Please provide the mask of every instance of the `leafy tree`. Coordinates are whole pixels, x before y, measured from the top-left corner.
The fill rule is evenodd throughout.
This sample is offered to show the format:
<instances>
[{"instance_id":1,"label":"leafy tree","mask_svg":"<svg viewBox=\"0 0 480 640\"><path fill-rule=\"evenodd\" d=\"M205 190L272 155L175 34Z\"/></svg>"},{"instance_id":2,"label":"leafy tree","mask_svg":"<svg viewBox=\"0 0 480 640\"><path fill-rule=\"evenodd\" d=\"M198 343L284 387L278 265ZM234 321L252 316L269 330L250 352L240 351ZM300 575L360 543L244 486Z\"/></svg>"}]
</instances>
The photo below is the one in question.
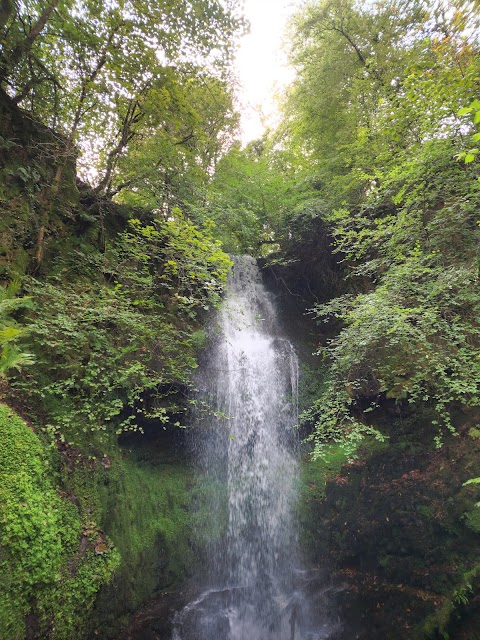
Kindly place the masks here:
<instances>
[{"instance_id":1,"label":"leafy tree","mask_svg":"<svg viewBox=\"0 0 480 640\"><path fill-rule=\"evenodd\" d=\"M110 192L117 162L125 155L133 139L161 130L161 137L167 139L170 147L183 143L185 136L199 139L200 128L204 139L202 151L198 143L197 155L205 154L219 130L212 126L206 113L199 117L199 103L185 107L182 98L177 112L169 100L181 91L186 96L192 86L186 68L195 74L201 66L205 85L219 83L232 52L235 35L243 29L244 23L233 3L214 0L196 0L172 3L161 0L148 4L140 0L121 0L106 4L93 1L58 2L54 0L46 6L32 0L26 3L10 4L4 13L3 28L0 34L0 84L13 102L27 109L38 119L62 135L55 157L56 171L53 181L40 196L39 218L36 256L38 265L42 262L44 241L54 209L60 206L57 198L68 161L81 149L81 161L89 179L98 182L98 192ZM187 130L192 119L206 123L203 127L193 126L196 132L178 136L180 129ZM176 174L177 165L166 167L169 173ZM227 101L217 112L231 109ZM160 95L162 99L157 104L154 99ZM218 113L217 122L224 117Z\"/></svg>"},{"instance_id":2,"label":"leafy tree","mask_svg":"<svg viewBox=\"0 0 480 640\"><path fill-rule=\"evenodd\" d=\"M268 254L281 243L288 232L288 227L285 222L286 216L293 212L299 204L304 202L314 190L306 174L305 169L295 151L284 149L273 135L272 139L265 138L251 143L243 150L237 142L218 163L212 180L206 190L204 202L192 206L192 215L200 218L212 220L216 226L216 232L229 252L235 253L242 252L257 255Z\"/></svg>"},{"instance_id":3,"label":"leafy tree","mask_svg":"<svg viewBox=\"0 0 480 640\"><path fill-rule=\"evenodd\" d=\"M136 111L139 121L134 123L135 131L128 132L133 128L127 123L118 137L118 145L109 152L105 176L97 187L97 191L106 190L107 194L119 194L118 199L125 203L159 210L164 212L196 202L202 197L202 190L210 179L210 175L224 147L228 145L237 124L238 117L234 110L230 88L223 80L213 77L195 68L190 68L181 74L170 69L166 69L157 85L152 87L141 105L137 102ZM126 155L118 153L126 136L130 152ZM135 110L131 108L126 115L135 118Z\"/></svg>"},{"instance_id":4,"label":"leafy tree","mask_svg":"<svg viewBox=\"0 0 480 640\"><path fill-rule=\"evenodd\" d=\"M437 413L436 424L452 428L449 410L456 403L466 407L479 406L480 371L477 366L479 349L478 250L478 189L475 165L459 166L454 157L476 156L465 150L465 140L475 134L475 96L478 92L479 62L477 33L468 27L477 18L460 6L457 11L443 11L441 6L426 2L407 2L393 5L383 1L365 7L353 2L329 3L308 4L294 20L293 58L299 73L285 104L284 141L306 151L317 190L316 218L303 217L303 227L320 239L319 232L327 227L334 250L348 280L345 294L315 308L319 322L329 322L336 336L318 351L330 365L326 393L303 417L314 429L318 453L328 439L341 440L353 449L364 435L371 432L364 410L370 411L385 397L433 406ZM289 244L300 260L303 245Z\"/></svg>"}]
</instances>

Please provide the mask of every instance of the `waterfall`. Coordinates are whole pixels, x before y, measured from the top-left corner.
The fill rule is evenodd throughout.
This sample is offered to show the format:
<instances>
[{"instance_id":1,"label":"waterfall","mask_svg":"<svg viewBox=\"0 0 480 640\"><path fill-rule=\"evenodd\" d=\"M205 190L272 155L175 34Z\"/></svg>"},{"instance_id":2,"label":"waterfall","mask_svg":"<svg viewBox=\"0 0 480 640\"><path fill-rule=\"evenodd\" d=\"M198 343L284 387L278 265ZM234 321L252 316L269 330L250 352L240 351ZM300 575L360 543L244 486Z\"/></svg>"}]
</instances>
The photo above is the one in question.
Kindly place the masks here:
<instances>
[{"instance_id":1,"label":"waterfall","mask_svg":"<svg viewBox=\"0 0 480 640\"><path fill-rule=\"evenodd\" d=\"M173 640L301 640L330 637L317 630L314 634L308 627L309 611L301 589L294 510L298 472L298 444L294 428L298 407L298 360L292 344L281 334L273 299L264 286L255 260L248 256L235 257L224 304L212 333L211 348L198 376L199 404L196 429L192 430L198 462L216 485L226 487L226 499L213 500L209 506L212 519L221 518L226 506L227 531L221 544L212 544L208 554L208 568L203 576L204 592L176 615ZM205 404L216 411L205 412Z\"/></svg>"}]
</instances>

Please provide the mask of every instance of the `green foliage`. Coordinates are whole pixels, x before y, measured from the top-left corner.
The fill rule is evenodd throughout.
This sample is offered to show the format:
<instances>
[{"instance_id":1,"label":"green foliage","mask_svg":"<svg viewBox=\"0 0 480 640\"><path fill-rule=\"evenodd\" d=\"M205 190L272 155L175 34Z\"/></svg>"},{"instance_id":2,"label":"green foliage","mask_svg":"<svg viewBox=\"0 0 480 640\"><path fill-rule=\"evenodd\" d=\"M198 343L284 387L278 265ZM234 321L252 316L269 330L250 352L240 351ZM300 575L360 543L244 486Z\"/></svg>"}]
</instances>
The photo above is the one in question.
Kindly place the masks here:
<instances>
[{"instance_id":1,"label":"green foliage","mask_svg":"<svg viewBox=\"0 0 480 640\"><path fill-rule=\"evenodd\" d=\"M310 456L302 463L301 472L301 485L302 495L299 501L320 500L324 499L327 482L338 475L343 465L347 463L349 459L343 447L339 444L331 444L325 448L321 458L316 459Z\"/></svg>"},{"instance_id":2,"label":"green foliage","mask_svg":"<svg viewBox=\"0 0 480 640\"><path fill-rule=\"evenodd\" d=\"M321 247L334 252L347 280L334 299L313 308L322 332L336 335L318 351L329 369L328 388L302 418L313 429L317 455L327 441L343 442L352 451L364 436L375 433L368 425L368 414L385 398L430 406L437 412L432 423L453 430L450 412L452 405L479 406L480 300L478 296L478 214L479 192L475 162L456 163L466 147L459 135L476 135L477 103L473 100L479 72L478 44L462 6L449 15L432 3L405 2L393 7L387 1L365 6L347 0L341 3L326 1L304 5L292 23L292 60L299 73L285 102L284 144L288 150L302 148L310 160L310 172L317 191L316 204L308 203L301 215L301 239L313 236ZM306 244L289 241L280 248L291 262L304 259ZM291 237L297 235L291 214L282 218ZM304 215L314 207L317 216Z\"/></svg>"},{"instance_id":3,"label":"green foliage","mask_svg":"<svg viewBox=\"0 0 480 640\"><path fill-rule=\"evenodd\" d=\"M172 464L164 464L159 467L140 461L127 461L120 467L118 480L124 487L118 493L121 502L117 505L115 520L110 523L110 535L115 539L122 556L133 561L150 549L164 554L168 562L168 575L163 577L166 583L173 583L190 573L190 567L195 562L190 545L193 535L189 509L192 498L191 488L192 484L191 472L184 466ZM140 603L148 594L148 587L144 588L136 604ZM126 574L129 570L128 562L121 568ZM145 496L144 500L138 501L138 495ZM126 526L127 513L129 522Z\"/></svg>"},{"instance_id":4,"label":"green foliage","mask_svg":"<svg viewBox=\"0 0 480 640\"><path fill-rule=\"evenodd\" d=\"M480 565L474 564L473 566L462 570L456 587L444 601L441 607L427 618L421 626L421 631L423 636L428 638L435 634L440 634L442 638L449 639L449 626L457 608L464 606L468 604L474 592L474 584L480 571Z\"/></svg>"},{"instance_id":5,"label":"green foliage","mask_svg":"<svg viewBox=\"0 0 480 640\"><path fill-rule=\"evenodd\" d=\"M471 484L480 484L480 478L473 478L463 483L463 487L464 486Z\"/></svg>"},{"instance_id":6,"label":"green foliage","mask_svg":"<svg viewBox=\"0 0 480 640\"><path fill-rule=\"evenodd\" d=\"M205 203L196 203L191 209L193 215L201 219L213 220L215 227L215 235L221 239L226 250L233 254L246 253L253 255L267 255L282 242L288 228L285 224L285 218L310 196L313 190L311 182L305 178L305 168L300 157L292 150L286 150L277 145L277 138L273 135L251 143L243 150L237 142L218 162L214 176L206 191Z\"/></svg>"},{"instance_id":7,"label":"green foliage","mask_svg":"<svg viewBox=\"0 0 480 640\"><path fill-rule=\"evenodd\" d=\"M138 109L141 117L128 144L129 152L114 160L112 155L112 173L107 192L118 193L117 199L129 205L165 212L177 207L194 211L203 199L203 192L211 178L211 174L220 156L231 143L231 138L236 129L238 116L234 109L232 92L226 81L210 75L200 68L194 69L188 68L183 71L168 69L163 70L161 77L149 90Z\"/></svg>"},{"instance_id":8,"label":"green foliage","mask_svg":"<svg viewBox=\"0 0 480 640\"><path fill-rule=\"evenodd\" d=\"M40 638L84 637L91 632L91 605L120 563L117 586L110 588L106 609L114 631L119 631L117 615L140 605L159 587L173 585L190 571L194 535L187 510L192 500L190 472L173 464L146 463L118 454L117 435L154 419L160 430L170 419L178 425L198 352L206 341L200 325L207 312L219 305L230 264L205 217L185 218L178 207L191 213L219 157L229 145L238 120L226 69L236 36L245 24L235 3L204 0L182 3L36 2L3 3L0 13L0 152L0 270L6 280L19 273L28 298L14 299L13 288L0 291L0 375L8 378L1 385L35 420L41 438L46 437L62 489L58 491L40 440L24 425L0 435L10 443L0 459L2 523L0 637L24 638L25 618ZM74 180L77 153L83 178L97 182L95 189ZM210 515L202 507L195 510L196 522L208 523ZM114 549L97 522L115 539ZM111 203L115 195L122 205Z\"/></svg>"},{"instance_id":9,"label":"green foliage","mask_svg":"<svg viewBox=\"0 0 480 640\"><path fill-rule=\"evenodd\" d=\"M120 554L122 562L115 574L115 582L104 589L98 600L94 626L100 629L102 637L113 637L120 631L118 620L118 612L127 613L141 606L158 587L165 589L175 587L191 574L195 559L192 543L193 533L190 510L192 499L192 471L185 466L166 460L146 448L143 456L141 447L132 455L119 457L113 453L112 466L108 473L109 485L105 486L103 469L98 466L94 474L77 469L72 480L72 491L86 498L85 505L91 507L98 501L97 512Z\"/></svg>"},{"instance_id":10,"label":"green foliage","mask_svg":"<svg viewBox=\"0 0 480 640\"><path fill-rule=\"evenodd\" d=\"M25 616L30 613L36 614L42 635L52 625L52 638L68 638L79 627L101 584L107 582L118 563L118 556L107 541L101 554L95 552L89 542L82 549L81 540L87 533L73 504L55 490L52 472L39 439L31 429L5 405L0 405L0 436L2 443L0 451L0 519L2 524L0 539L1 554L0 567L1 580L0 593L0 637L19 639L25 637Z\"/></svg>"},{"instance_id":11,"label":"green foliage","mask_svg":"<svg viewBox=\"0 0 480 640\"><path fill-rule=\"evenodd\" d=\"M480 533L480 508L476 507L466 514L465 515L465 524L471 529L477 533Z\"/></svg>"},{"instance_id":12,"label":"green foliage","mask_svg":"<svg viewBox=\"0 0 480 640\"><path fill-rule=\"evenodd\" d=\"M115 579L99 593L89 627L89 633L104 638L118 638L127 615L148 601L154 592L180 589L198 568L199 559L204 548L226 532L226 509L212 518L212 496L225 495L225 485L213 484L209 476L195 471L161 438L136 439L129 449L108 448L108 469L101 463L85 465L77 464L67 475L68 490L78 497L82 510L93 513L113 541L123 560L115 573Z\"/></svg>"},{"instance_id":13,"label":"green foliage","mask_svg":"<svg viewBox=\"0 0 480 640\"><path fill-rule=\"evenodd\" d=\"M111 269L120 279L117 285L128 287L128 296L137 295L134 304L146 309L166 307L167 312L174 311L194 321L199 310L207 311L212 307L218 306L231 263L226 254L221 250L220 243L213 238L209 229L201 230L185 217L178 208L174 208L167 221L158 220L146 225L135 219L130 221L131 232L125 233L114 249L114 264ZM120 269L116 269L115 262L120 265Z\"/></svg>"},{"instance_id":14,"label":"green foliage","mask_svg":"<svg viewBox=\"0 0 480 640\"><path fill-rule=\"evenodd\" d=\"M12 2L12 11L5 24L0 24L0 80L3 86L37 118L67 136L66 155L72 152L72 142L80 139L83 150L88 154L87 167L93 155L104 170L108 170L109 152L116 149L114 156L121 155L136 132L136 126L142 118L149 119L152 115L143 109L143 102L157 91L169 93L169 83L165 81L165 75L175 76L173 66L186 72L193 66L193 61L208 69L210 77L222 74L222 69L231 57L235 35L245 30L244 21L233 3L202 0L186 3L167 3L161 0L146 4L141 2L113 2L107 5L93 1L59 3L55 0L46 3L30 0L26 3ZM156 113L161 113L163 105L160 100Z\"/></svg>"},{"instance_id":15,"label":"green foliage","mask_svg":"<svg viewBox=\"0 0 480 640\"><path fill-rule=\"evenodd\" d=\"M48 283L31 279L28 289L36 304L29 317L29 328L36 354L36 366L17 380L16 384L47 413L47 427L51 434L69 443L87 442L89 435L104 433L107 442L114 433L138 428L138 420L145 416L166 423L169 415L180 410L176 395L178 388L189 384L191 374L197 366L194 356L197 346L192 338L198 313L218 305L230 263L213 238L198 229L176 210L175 217L167 221L144 225L137 220L132 220L130 228L107 253L105 267L112 280L111 284L82 282L66 284L53 277Z\"/></svg>"},{"instance_id":16,"label":"green foliage","mask_svg":"<svg viewBox=\"0 0 480 640\"><path fill-rule=\"evenodd\" d=\"M352 263L352 277L372 278L373 282L368 291L354 296L348 295L316 308L317 317L326 322L332 317L343 320L343 329L330 343L326 352L332 360L333 396L344 395L344 407L361 397L370 398L374 405L380 394L399 400L407 398L409 402L427 402L436 408L439 423L451 426L448 408L454 401L469 406L478 406L480 399L478 392L480 377L479 347L480 343L477 249L478 235L475 204L478 200L477 190L472 189L468 174L456 171L452 158L445 155L445 142L426 148L417 161L412 161L401 170L395 167L382 186L372 193L358 216L352 217L346 212L339 212L336 217L338 246ZM388 208L392 211L380 217L377 213Z\"/></svg>"},{"instance_id":17,"label":"green foliage","mask_svg":"<svg viewBox=\"0 0 480 640\"><path fill-rule=\"evenodd\" d=\"M149 114L141 138L151 139L150 125L164 132L164 140L152 145L145 167L151 180L159 175L153 156L163 144L165 167L177 180L166 199L150 197L144 175L129 193L133 204L142 200L157 211L136 210L132 220L132 205L116 205L80 184L82 205L73 180L72 165L65 166L55 199L49 190L57 167L46 156L45 148L62 163L62 139L9 106L0 125L4 146L12 149L8 159L0 158L2 220L0 253L2 273L16 272L18 254L22 260L23 290L29 297L16 299L12 287L1 299L0 334L14 349L21 339L34 359L33 366L17 369L27 357L22 349L12 352L3 388L33 418L41 438L45 438L62 488L57 494L53 472L39 443L44 464L39 473L13 471L4 486L8 495L8 517L15 535L2 541L2 578L5 588L1 637L24 638L26 617L43 638L86 637L93 624L92 604L117 567L121 587L109 587L110 598L100 601L114 630L119 631L118 614L139 606L157 590L185 577L194 561L191 545L192 531L187 510L191 500L189 471L168 463L144 465L118 454L117 436L121 431L138 429L141 422L155 420L160 431L170 420L178 426L191 376L197 365L195 356L206 340L200 324L206 314L220 303L230 263L208 225L196 226L173 205L190 195L208 174L219 147L229 138L229 96L223 80L207 85L207 74L181 87L173 70L165 75L165 103L172 102L162 113L153 111L157 94L150 95ZM30 259L44 232L45 261ZM213 90L212 102L219 100L217 112L201 95ZM199 521L209 521L202 508L195 513ZM55 201L46 220L43 205ZM123 152L121 171L131 171ZM97 523L114 539L114 549ZM22 539L23 514L29 528ZM30 166L23 158L28 151L33 159ZM204 134L207 121L212 138ZM123 180L114 170L112 180ZM177 144L192 133L192 140ZM11 571L12 582L3 579ZM9 442L19 438L8 433Z\"/></svg>"},{"instance_id":18,"label":"green foliage","mask_svg":"<svg viewBox=\"0 0 480 640\"><path fill-rule=\"evenodd\" d=\"M188 574L198 546L224 535L225 505L221 486L193 486L189 473L174 465L132 459L116 450L116 436L153 418L160 427L178 420L204 338L200 323L207 311L219 305L230 262L220 247L267 257L271 265L292 270L318 321L323 385L306 389L310 405L301 417L312 433L314 456L305 472L302 496L307 521L323 498L325 483L366 438L383 440L382 426L371 427L368 414L386 399L428 405L438 429L452 429L451 406L478 407L480 398L480 300L478 290L479 197L477 151L479 51L471 20L462 7L447 13L435 2L379 2L363 5L349 0L306 3L293 21L293 60L299 74L285 102L285 119L277 132L242 149L237 145L226 153L237 119L224 67L235 35L243 26L233 4L196 0L191 3L45 3L29 0L0 15L0 82L12 99L62 135L33 132L8 98L1 96L13 133L0 127L0 146L14 161L0 159L2 222L2 270L11 266L11 238L26 269L29 254L37 256L24 285L34 305L21 315L27 334L11 318L25 304L5 291L0 301L0 373L9 375L29 358L16 343L23 337L35 357L34 366L15 372L15 392L35 412L59 449L59 467L64 489L76 497L78 508L57 492L40 441L23 423L4 417L6 449L2 487L2 571L7 577L0 617L12 639L24 636L24 619L34 604L41 631L59 638L84 634L86 614L101 584L105 584L120 560L96 524L104 524L122 555L117 598L112 598L112 621L121 601L135 608L159 585L160 564L170 585ZM468 599L471 582L467 571L431 628L445 632L453 610ZM75 144L80 148L83 175L97 182L95 190L82 188L82 207L72 179ZM20 152L23 130L40 141L30 149L31 163ZM212 495L221 515L213 521L206 506ZM470 511L464 523L477 532L477 510ZM44 243L55 255L42 265ZM112 206L112 196L123 204L123 209Z\"/></svg>"},{"instance_id":19,"label":"green foliage","mask_svg":"<svg viewBox=\"0 0 480 640\"><path fill-rule=\"evenodd\" d=\"M301 462L299 482L299 494L297 510L302 546L315 562L318 551L318 547L324 537L319 532L319 517L318 510L325 498L325 491L327 483L340 473L341 468L348 460L348 455L340 444L330 444L324 448L322 457L314 459L310 456Z\"/></svg>"},{"instance_id":20,"label":"green foliage","mask_svg":"<svg viewBox=\"0 0 480 640\"><path fill-rule=\"evenodd\" d=\"M480 101L476 98L470 105L459 110L458 116L463 116L469 114L473 115L473 123L478 130L480 127ZM463 160L465 164L469 164L475 161L479 153L479 149L476 147L460 152L457 156L458 160ZM472 135L472 142L477 144L480 140L480 131L478 131Z\"/></svg>"},{"instance_id":21,"label":"green foliage","mask_svg":"<svg viewBox=\"0 0 480 640\"><path fill-rule=\"evenodd\" d=\"M0 233L9 232L11 244L30 258L30 272L41 273L49 248L68 230L81 236L87 226L98 228L97 245L102 249L109 230L109 201L114 195L126 205L160 211L165 217L176 206L185 206L195 201L208 180L219 156L230 143L238 121L227 71L237 36L245 30L245 22L233 1L197 0L187 3L149 2L113 2L106 5L95 1L47 2L12 0L6 23L0 23L0 146L13 158L0 158L0 223ZM95 185L89 192L88 210L80 210L75 182L75 166L78 162L82 179ZM21 149L28 146L27 159Z\"/></svg>"},{"instance_id":22,"label":"green foliage","mask_svg":"<svg viewBox=\"0 0 480 640\"><path fill-rule=\"evenodd\" d=\"M207 346L208 341L208 337L204 329L199 329L192 334L192 342L194 349L198 352L202 350L203 348Z\"/></svg>"},{"instance_id":23,"label":"green foliage","mask_svg":"<svg viewBox=\"0 0 480 640\"><path fill-rule=\"evenodd\" d=\"M343 451L345 456L354 455L362 442L367 437L374 437L380 442L385 442L385 436L376 428L369 425L367 421L357 418L352 410L353 400L347 391L341 392L330 382L317 400L306 410L301 414L300 419L301 424L308 427L311 433L308 439L314 446L312 454L313 460L322 460L325 456L325 448L332 443L337 444Z\"/></svg>"},{"instance_id":24,"label":"green foliage","mask_svg":"<svg viewBox=\"0 0 480 640\"><path fill-rule=\"evenodd\" d=\"M4 377L9 370L14 369L18 369L23 365L28 365L33 363L33 359L31 354L20 350L17 344L21 336L25 333L25 329L20 328L11 315L18 309L24 307L29 304L28 298L19 298L15 297L19 290L20 286L19 282L13 282L7 287L0 287L0 377Z\"/></svg>"}]
</instances>

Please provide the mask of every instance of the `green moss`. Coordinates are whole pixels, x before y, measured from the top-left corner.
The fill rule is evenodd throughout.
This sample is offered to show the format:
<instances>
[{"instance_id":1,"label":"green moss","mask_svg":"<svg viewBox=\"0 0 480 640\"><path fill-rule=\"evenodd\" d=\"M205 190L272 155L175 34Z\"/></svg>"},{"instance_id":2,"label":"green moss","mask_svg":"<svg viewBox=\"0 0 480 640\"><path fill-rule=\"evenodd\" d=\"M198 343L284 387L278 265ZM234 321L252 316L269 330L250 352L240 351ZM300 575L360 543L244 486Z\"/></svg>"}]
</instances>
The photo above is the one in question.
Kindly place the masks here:
<instances>
[{"instance_id":1,"label":"green moss","mask_svg":"<svg viewBox=\"0 0 480 640\"><path fill-rule=\"evenodd\" d=\"M104 638L117 638L128 617L157 591L177 587L192 573L200 541L196 541L195 522L205 518L204 510L197 511L190 509L196 493L192 469L178 461L164 445L138 438L131 450L122 450L113 442L101 451L108 453L108 457L98 456L87 464L72 464L61 472L67 491L75 495L84 518L89 518L101 524L121 556L121 562L115 573L112 583L104 586L96 599L95 609L91 612L88 633Z\"/></svg>"},{"instance_id":2,"label":"green moss","mask_svg":"<svg viewBox=\"0 0 480 640\"><path fill-rule=\"evenodd\" d=\"M454 589L448 595L445 599L441 607L431 615L426 618L416 631L416 637L423 638L435 638L440 637L446 639L450 638L449 632L453 617L459 608L463 607L468 604L470 600L477 591L474 586L477 577L480 573L480 564L476 564L460 573Z\"/></svg>"},{"instance_id":3,"label":"green moss","mask_svg":"<svg viewBox=\"0 0 480 640\"><path fill-rule=\"evenodd\" d=\"M340 445L332 444L325 448L323 458L313 459L309 455L302 461L299 485L299 494L298 509L299 527L302 537L301 544L306 554L315 557L315 550L322 538L321 528L322 524L318 516L317 509L324 500L327 482L339 473L343 464L348 460L344 450Z\"/></svg>"},{"instance_id":4,"label":"green moss","mask_svg":"<svg viewBox=\"0 0 480 640\"><path fill-rule=\"evenodd\" d=\"M82 558L76 571L71 575L66 590L56 590L52 602L55 613L50 638L57 640L67 640L71 638L83 638L89 625L90 610L101 585L109 582L113 572L120 563L120 556L114 548L99 554L95 548L90 548Z\"/></svg>"},{"instance_id":5,"label":"green moss","mask_svg":"<svg viewBox=\"0 0 480 640\"><path fill-rule=\"evenodd\" d=\"M56 491L52 470L40 440L24 421L5 405L0 405L0 520L1 524L0 543L0 637L15 640L24 638L26 633L25 618L33 613L41 637L62 638L76 637L95 595L103 581L107 581L118 562L118 556L107 543L100 553L95 553L75 506Z\"/></svg>"},{"instance_id":6,"label":"green moss","mask_svg":"<svg viewBox=\"0 0 480 640\"><path fill-rule=\"evenodd\" d=\"M208 338L206 332L202 329L197 329L192 335L192 343L194 348L196 352L200 351L206 347Z\"/></svg>"},{"instance_id":7,"label":"green moss","mask_svg":"<svg viewBox=\"0 0 480 640\"><path fill-rule=\"evenodd\" d=\"M424 504L426 505L417 505L416 509L419 514L425 518L429 520L435 518L435 511L433 506L428 504Z\"/></svg>"},{"instance_id":8,"label":"green moss","mask_svg":"<svg viewBox=\"0 0 480 640\"><path fill-rule=\"evenodd\" d=\"M474 439L479 439L480 437L480 428L477 427L479 426L474 426L476 427L471 427L468 433L470 437L471 437Z\"/></svg>"},{"instance_id":9,"label":"green moss","mask_svg":"<svg viewBox=\"0 0 480 640\"><path fill-rule=\"evenodd\" d=\"M194 544L201 549L218 542L227 534L229 512L228 505L228 495L226 483L207 475L202 475L197 473L192 492L191 523Z\"/></svg>"},{"instance_id":10,"label":"green moss","mask_svg":"<svg viewBox=\"0 0 480 640\"><path fill-rule=\"evenodd\" d=\"M465 514L465 524L471 529L477 533L480 533L480 508L475 506L472 510Z\"/></svg>"},{"instance_id":11,"label":"green moss","mask_svg":"<svg viewBox=\"0 0 480 640\"><path fill-rule=\"evenodd\" d=\"M178 586L192 573L200 547L213 537L221 535L219 520L212 521L207 534L197 531L212 519L205 506L208 501L203 494L214 490L204 488L202 481L194 481L192 468L180 463L161 447L140 442L130 451L120 449L114 439L101 445L92 436L86 457L87 442L82 449L69 448L61 454L54 449L45 449L39 437L20 419L5 408L11 418L4 422L11 431L0 434L7 444L2 451L11 468L12 484L25 481L35 489L30 497L15 493L10 512L15 522L18 515L18 503L27 502L34 512L26 514L33 521L16 547L11 541L3 541L10 555L1 569L6 576L13 571L12 581L2 580L5 586L0 605L6 631L0 626L0 638L25 638L25 617L34 612L37 625L44 637L59 640L66 638L83 638L95 633L104 639L117 637L129 615L159 590ZM61 494L71 496L73 501L65 499L55 489L55 478L61 481ZM55 474L47 456L56 459ZM38 521L47 522L48 527L35 525ZM30 553L24 558L21 553L28 547ZM3 491L8 486L2 481Z\"/></svg>"},{"instance_id":12,"label":"green moss","mask_svg":"<svg viewBox=\"0 0 480 640\"><path fill-rule=\"evenodd\" d=\"M189 517L191 474L185 467L173 465L164 465L157 468L125 459L117 475L116 504L108 526L109 532L123 556L124 560L123 570L128 572L128 564L147 550L152 548L161 540L161 544L168 557L168 581L174 582L176 578L185 574L192 562L191 552L188 546L188 541L191 536Z\"/></svg>"}]
</instances>

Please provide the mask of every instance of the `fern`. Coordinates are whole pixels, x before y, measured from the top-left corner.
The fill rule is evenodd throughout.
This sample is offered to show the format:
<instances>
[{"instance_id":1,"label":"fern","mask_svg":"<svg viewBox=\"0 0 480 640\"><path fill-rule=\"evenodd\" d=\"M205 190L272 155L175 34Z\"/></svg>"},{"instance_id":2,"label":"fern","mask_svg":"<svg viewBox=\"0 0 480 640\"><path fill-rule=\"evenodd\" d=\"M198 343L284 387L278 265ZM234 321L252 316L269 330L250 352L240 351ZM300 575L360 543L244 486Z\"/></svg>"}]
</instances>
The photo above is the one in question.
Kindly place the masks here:
<instances>
[{"instance_id":1,"label":"fern","mask_svg":"<svg viewBox=\"0 0 480 640\"><path fill-rule=\"evenodd\" d=\"M22 307L28 306L30 302L30 298L26 297L16 297L19 291L21 286L19 281L14 281L6 287L0 287L0 377L4 378L8 371L19 368L24 365L31 365L34 361L33 355L27 352L23 352L16 344L20 337L26 333L25 329L21 328L12 316L15 311Z\"/></svg>"},{"instance_id":2,"label":"fern","mask_svg":"<svg viewBox=\"0 0 480 640\"><path fill-rule=\"evenodd\" d=\"M27 352L23 352L16 347L7 343L2 346L0 357L0 377L5 377L8 370L17 369L24 365L29 365L34 363L34 359L33 355Z\"/></svg>"}]
</instances>

